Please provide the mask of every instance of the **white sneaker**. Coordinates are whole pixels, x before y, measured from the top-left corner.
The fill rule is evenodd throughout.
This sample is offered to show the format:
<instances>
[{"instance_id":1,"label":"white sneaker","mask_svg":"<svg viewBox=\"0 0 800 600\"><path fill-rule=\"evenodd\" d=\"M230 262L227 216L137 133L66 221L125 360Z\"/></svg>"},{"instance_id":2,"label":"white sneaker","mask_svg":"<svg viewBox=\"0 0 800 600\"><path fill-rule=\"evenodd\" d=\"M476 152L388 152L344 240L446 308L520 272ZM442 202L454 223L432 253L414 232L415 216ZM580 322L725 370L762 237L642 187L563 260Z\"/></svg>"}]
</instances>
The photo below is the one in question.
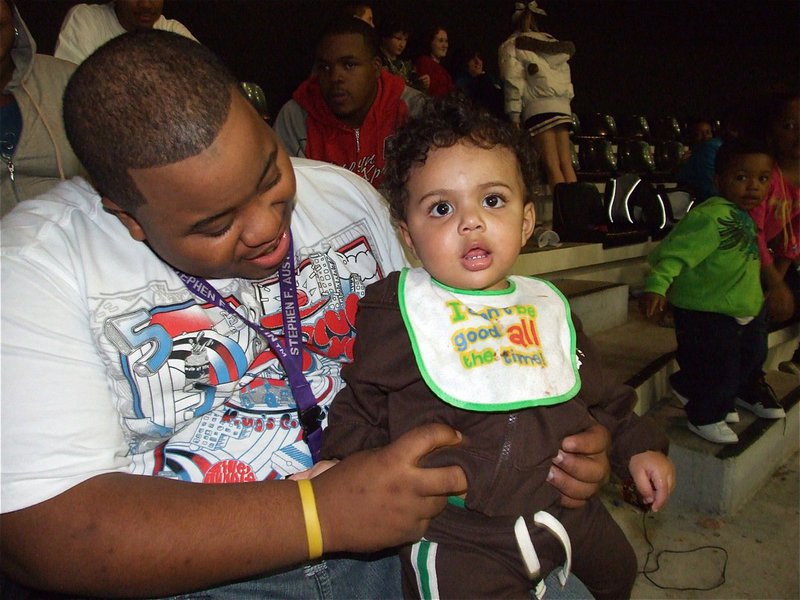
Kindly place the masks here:
<instances>
[{"instance_id":1,"label":"white sneaker","mask_svg":"<svg viewBox=\"0 0 800 600\"><path fill-rule=\"evenodd\" d=\"M688 404L689 400L688 398L680 393L674 388L671 389L673 395L678 399L683 406L685 406Z\"/></svg>"},{"instance_id":2,"label":"white sneaker","mask_svg":"<svg viewBox=\"0 0 800 600\"><path fill-rule=\"evenodd\" d=\"M800 364L791 360L779 363L778 370L787 373L792 374L796 376L800 376Z\"/></svg>"},{"instance_id":3,"label":"white sneaker","mask_svg":"<svg viewBox=\"0 0 800 600\"><path fill-rule=\"evenodd\" d=\"M725 423L731 424L732 423L739 423L740 421L740 417L737 411L735 410L734 410L728 413L727 412L725 419Z\"/></svg>"},{"instance_id":4,"label":"white sneaker","mask_svg":"<svg viewBox=\"0 0 800 600\"><path fill-rule=\"evenodd\" d=\"M707 440L715 443L724 444L733 444L739 441L737 434L723 421L705 425L696 426L688 422L688 429L694 433Z\"/></svg>"}]
</instances>

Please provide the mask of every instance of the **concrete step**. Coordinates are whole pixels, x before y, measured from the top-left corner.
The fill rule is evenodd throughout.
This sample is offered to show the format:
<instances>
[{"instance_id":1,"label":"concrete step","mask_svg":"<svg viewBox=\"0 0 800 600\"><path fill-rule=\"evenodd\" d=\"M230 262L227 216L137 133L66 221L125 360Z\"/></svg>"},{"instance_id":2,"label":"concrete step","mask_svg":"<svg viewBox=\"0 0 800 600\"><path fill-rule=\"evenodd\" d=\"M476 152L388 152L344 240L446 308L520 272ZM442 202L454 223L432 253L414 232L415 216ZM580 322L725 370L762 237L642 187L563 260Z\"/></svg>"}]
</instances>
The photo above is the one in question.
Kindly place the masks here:
<instances>
[{"instance_id":1,"label":"concrete step","mask_svg":"<svg viewBox=\"0 0 800 600\"><path fill-rule=\"evenodd\" d=\"M642 318L635 303L630 302L627 322L592 336L599 348L612 377L635 388L638 398L636 413L649 415L656 419L667 433L671 444L670 454L678 473L678 484L670 501L671 510L685 508L715 514L733 514L747 502L764 484L773 472L798 450L800 431L800 378L775 370L780 361L790 358L800 339L800 326L793 324L769 333L768 344L770 349L765 367L768 381L782 402L788 418L775 421L760 419L743 410L739 410L741 422L732 426L741 439L738 444L725 446L707 442L688 430L685 412L679 402L672 397L668 377L678 368L674 357L675 347L674 329L657 325Z\"/></svg>"},{"instance_id":2,"label":"concrete step","mask_svg":"<svg viewBox=\"0 0 800 600\"><path fill-rule=\"evenodd\" d=\"M670 499L671 509L699 510L713 514L731 515L735 513L762 488L773 472L798 450L800 443L800 389L796 376L770 370L767 374L767 380L776 392L787 414L786 419L774 420L761 419L739 408L740 423L730 425L740 438L738 444L724 445L708 442L688 430L685 411L675 398L665 398L649 413L665 430L670 440L670 456L676 468L678 483Z\"/></svg>"},{"instance_id":3,"label":"concrete step","mask_svg":"<svg viewBox=\"0 0 800 600\"><path fill-rule=\"evenodd\" d=\"M551 281L569 300L572 311L580 320L587 334L592 335L624 324L628 318L628 304L629 286L625 284L587 280L558 279Z\"/></svg>"},{"instance_id":4,"label":"concrete step","mask_svg":"<svg viewBox=\"0 0 800 600\"><path fill-rule=\"evenodd\" d=\"M533 275L551 280L562 279L581 279L640 285L647 275L649 268L646 263L646 256L657 246L658 242L649 241L604 249L601 243L563 243L557 247L548 246L540 249L532 237L512 267L512 274Z\"/></svg>"}]
</instances>

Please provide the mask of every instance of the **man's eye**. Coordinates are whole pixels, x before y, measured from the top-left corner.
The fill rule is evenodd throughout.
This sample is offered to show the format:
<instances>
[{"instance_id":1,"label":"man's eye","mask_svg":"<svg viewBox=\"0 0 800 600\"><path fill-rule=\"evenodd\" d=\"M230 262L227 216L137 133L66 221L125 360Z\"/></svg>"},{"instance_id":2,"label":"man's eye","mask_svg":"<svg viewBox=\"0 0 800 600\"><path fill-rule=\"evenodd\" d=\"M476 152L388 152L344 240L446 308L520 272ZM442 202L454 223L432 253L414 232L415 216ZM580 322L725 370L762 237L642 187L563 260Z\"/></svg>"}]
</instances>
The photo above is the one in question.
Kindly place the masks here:
<instances>
[{"instance_id":1,"label":"man's eye","mask_svg":"<svg viewBox=\"0 0 800 600\"><path fill-rule=\"evenodd\" d=\"M505 200L501 196L494 194L485 197L483 201L484 206L491 208L497 208L501 207L505 205Z\"/></svg>"},{"instance_id":2,"label":"man's eye","mask_svg":"<svg viewBox=\"0 0 800 600\"><path fill-rule=\"evenodd\" d=\"M446 216L452 212L452 207L449 203L445 202L438 202L432 207L430 211L430 215L434 217L441 217Z\"/></svg>"},{"instance_id":3,"label":"man's eye","mask_svg":"<svg viewBox=\"0 0 800 600\"><path fill-rule=\"evenodd\" d=\"M205 235L209 237L220 237L226 234L232 227L232 223L229 223L222 228L214 231L206 232Z\"/></svg>"}]
</instances>

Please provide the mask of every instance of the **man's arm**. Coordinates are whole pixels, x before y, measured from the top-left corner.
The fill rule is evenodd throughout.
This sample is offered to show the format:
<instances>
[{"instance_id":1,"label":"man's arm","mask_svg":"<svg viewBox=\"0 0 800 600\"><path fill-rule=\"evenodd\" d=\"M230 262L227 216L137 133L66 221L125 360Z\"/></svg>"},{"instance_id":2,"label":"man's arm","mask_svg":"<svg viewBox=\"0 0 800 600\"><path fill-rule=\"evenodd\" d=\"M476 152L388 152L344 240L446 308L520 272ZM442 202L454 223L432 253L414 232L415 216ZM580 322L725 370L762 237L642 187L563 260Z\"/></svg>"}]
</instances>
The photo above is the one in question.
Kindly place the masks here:
<instances>
[{"instance_id":1,"label":"man's arm","mask_svg":"<svg viewBox=\"0 0 800 600\"><path fill-rule=\"evenodd\" d=\"M45 502L0 516L3 571L28 586L62 592L106 596L153 596L186 592L264 573L274 569L303 562L308 556L302 507L296 481L284 481L213 485L186 483L155 477L111 473L94 477ZM461 436L445 425L429 425L413 431L382 449L355 454L313 479L325 552L346 551L371 551L420 538L431 519L445 507L447 495L465 492L467 479L458 467L424 469L417 466L419 459L436 447L458 443Z\"/></svg>"},{"instance_id":2,"label":"man's arm","mask_svg":"<svg viewBox=\"0 0 800 600\"><path fill-rule=\"evenodd\" d=\"M307 126L306 122L307 114L294 99L289 99L280 110L275 120L274 129L290 156L306 157L307 130Z\"/></svg>"}]
</instances>

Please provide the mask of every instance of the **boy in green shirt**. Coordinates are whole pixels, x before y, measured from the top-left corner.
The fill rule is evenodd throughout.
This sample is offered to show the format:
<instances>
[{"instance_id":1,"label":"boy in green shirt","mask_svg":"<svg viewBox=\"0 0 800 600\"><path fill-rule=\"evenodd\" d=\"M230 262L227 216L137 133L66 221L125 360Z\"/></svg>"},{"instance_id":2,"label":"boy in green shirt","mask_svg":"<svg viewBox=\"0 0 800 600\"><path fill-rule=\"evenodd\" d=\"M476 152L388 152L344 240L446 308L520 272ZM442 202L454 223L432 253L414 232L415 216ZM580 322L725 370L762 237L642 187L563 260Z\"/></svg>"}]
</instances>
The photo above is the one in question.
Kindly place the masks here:
<instances>
[{"instance_id":1,"label":"boy in green shirt","mask_svg":"<svg viewBox=\"0 0 800 600\"><path fill-rule=\"evenodd\" d=\"M645 292L640 300L640 308L647 317L659 316L666 307L668 298L673 307L676 329L678 371L670 379L675 395L685 404L689 430L708 440L717 443L737 443L739 438L727 423L739 422L735 407L737 397L744 398L747 384L760 370L766 357L766 349L757 334L764 323L759 317L764 301L760 280L760 265L755 226L747 212L763 201L769 182L773 161L763 144L747 140L733 140L720 147L715 166L715 184L720 192L689 212L648 258L652 270L646 281ZM741 399L739 404L770 418L780 418L785 414L779 405L751 407Z\"/></svg>"}]
</instances>

